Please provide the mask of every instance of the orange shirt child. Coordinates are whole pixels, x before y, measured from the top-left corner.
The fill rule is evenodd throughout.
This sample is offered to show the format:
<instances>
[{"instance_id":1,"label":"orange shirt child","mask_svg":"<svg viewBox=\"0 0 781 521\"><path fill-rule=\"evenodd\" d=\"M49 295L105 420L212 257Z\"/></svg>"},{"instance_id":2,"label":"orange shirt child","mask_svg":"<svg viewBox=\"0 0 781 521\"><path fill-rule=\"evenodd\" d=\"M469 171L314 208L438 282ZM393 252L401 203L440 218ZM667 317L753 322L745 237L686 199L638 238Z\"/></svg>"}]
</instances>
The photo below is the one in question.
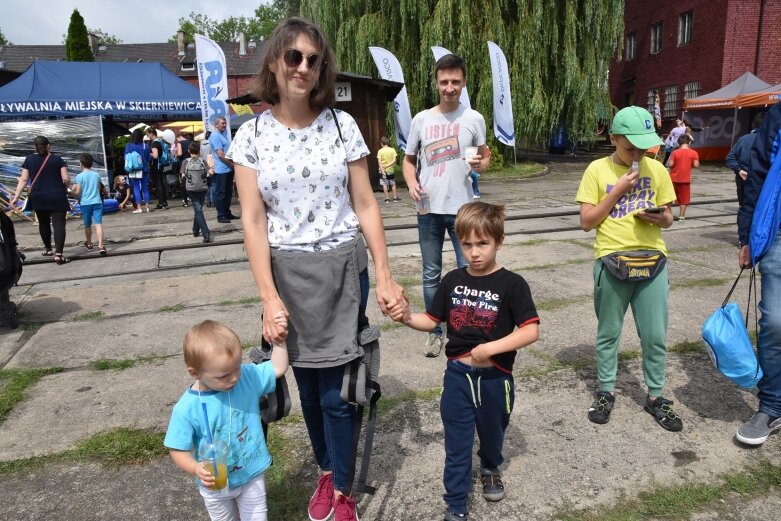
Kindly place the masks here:
<instances>
[{"instance_id":1,"label":"orange shirt child","mask_svg":"<svg viewBox=\"0 0 781 521\"><path fill-rule=\"evenodd\" d=\"M697 152L693 149L689 148L688 144L684 144L677 149L673 151L668 163L670 167L670 176L673 183L691 183L691 175L692 167L699 167L699 157Z\"/></svg>"}]
</instances>

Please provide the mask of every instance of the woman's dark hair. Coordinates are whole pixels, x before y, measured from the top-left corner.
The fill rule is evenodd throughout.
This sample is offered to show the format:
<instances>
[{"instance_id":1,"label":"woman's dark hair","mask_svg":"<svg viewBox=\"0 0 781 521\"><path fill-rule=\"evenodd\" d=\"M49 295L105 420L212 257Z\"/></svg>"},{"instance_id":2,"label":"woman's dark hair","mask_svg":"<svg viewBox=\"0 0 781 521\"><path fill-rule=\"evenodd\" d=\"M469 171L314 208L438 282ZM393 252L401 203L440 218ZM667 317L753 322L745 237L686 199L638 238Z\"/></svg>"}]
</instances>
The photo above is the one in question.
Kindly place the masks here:
<instances>
[{"instance_id":1,"label":"woman's dark hair","mask_svg":"<svg viewBox=\"0 0 781 521\"><path fill-rule=\"evenodd\" d=\"M271 70L270 65L277 60L294 44L297 37L302 34L308 37L319 50L320 57L314 71L317 75L317 81L310 94L310 107L318 112L327 107L332 106L335 102L335 92L336 70L335 56L329 41L318 26L311 22L302 18L292 17L281 22L276 28L264 45L265 50L260 70L253 83L252 93L261 100L271 104L276 104L281 100L275 74Z\"/></svg>"},{"instance_id":2,"label":"woman's dark hair","mask_svg":"<svg viewBox=\"0 0 781 521\"><path fill-rule=\"evenodd\" d=\"M436 80L439 70L447 70L460 69L466 78L465 62L463 58L454 54L447 54L443 56L436 62L434 74Z\"/></svg>"},{"instance_id":3,"label":"woman's dark hair","mask_svg":"<svg viewBox=\"0 0 781 521\"><path fill-rule=\"evenodd\" d=\"M40 155L44 155L48 154L48 146L50 143L48 139L44 136L38 135L34 140L34 144L36 151L36 153Z\"/></svg>"},{"instance_id":4,"label":"woman's dark hair","mask_svg":"<svg viewBox=\"0 0 781 521\"><path fill-rule=\"evenodd\" d=\"M134 144L141 144L143 141L144 134L142 130L139 128L137 128L132 132L130 141Z\"/></svg>"}]
</instances>

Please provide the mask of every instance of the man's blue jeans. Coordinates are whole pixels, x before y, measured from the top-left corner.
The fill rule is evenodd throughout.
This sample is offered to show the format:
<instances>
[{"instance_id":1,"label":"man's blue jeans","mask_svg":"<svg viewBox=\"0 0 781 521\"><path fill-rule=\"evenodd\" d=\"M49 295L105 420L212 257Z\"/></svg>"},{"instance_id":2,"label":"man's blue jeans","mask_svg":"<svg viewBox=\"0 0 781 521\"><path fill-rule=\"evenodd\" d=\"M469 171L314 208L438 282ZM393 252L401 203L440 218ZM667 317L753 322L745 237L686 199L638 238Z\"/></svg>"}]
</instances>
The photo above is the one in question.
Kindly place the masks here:
<instances>
[{"instance_id":1,"label":"man's blue jeans","mask_svg":"<svg viewBox=\"0 0 781 521\"><path fill-rule=\"evenodd\" d=\"M446 230L453 245L456 256L457 267L464 267L468 265L461 250L459 241L455 232L455 215L430 213L423 215L417 215L420 247L423 267L422 278L424 302L427 309L429 308L440 283L442 267L442 249ZM437 326L433 332L438 335L442 334L441 326Z\"/></svg>"},{"instance_id":2,"label":"man's blue jeans","mask_svg":"<svg viewBox=\"0 0 781 521\"><path fill-rule=\"evenodd\" d=\"M230 206L233 194L233 189L234 171L221 174L215 174L213 178L214 192L213 199L213 203L217 211L217 218L227 218L231 215Z\"/></svg>"},{"instance_id":3,"label":"man's blue jeans","mask_svg":"<svg viewBox=\"0 0 781 521\"><path fill-rule=\"evenodd\" d=\"M779 233L769 251L759 262L759 271L761 275L761 298L759 305L761 316L759 320L758 345L758 358L764 374L758 385L760 406L759 411L774 417L781 417L781 233Z\"/></svg>"}]
</instances>

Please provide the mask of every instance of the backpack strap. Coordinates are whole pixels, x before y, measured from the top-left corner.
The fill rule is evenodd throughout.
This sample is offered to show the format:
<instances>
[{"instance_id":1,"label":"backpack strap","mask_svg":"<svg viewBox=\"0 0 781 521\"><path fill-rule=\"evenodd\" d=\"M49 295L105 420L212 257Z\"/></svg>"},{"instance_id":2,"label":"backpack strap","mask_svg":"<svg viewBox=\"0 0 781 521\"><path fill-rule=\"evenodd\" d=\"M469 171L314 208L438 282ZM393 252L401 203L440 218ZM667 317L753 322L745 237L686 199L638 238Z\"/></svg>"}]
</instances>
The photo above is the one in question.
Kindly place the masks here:
<instances>
[{"instance_id":1,"label":"backpack strap","mask_svg":"<svg viewBox=\"0 0 781 521\"><path fill-rule=\"evenodd\" d=\"M339 136L339 137L343 144L345 141L342 135L339 122L334 109L330 107L329 106L329 111L330 111L334 119Z\"/></svg>"}]
</instances>

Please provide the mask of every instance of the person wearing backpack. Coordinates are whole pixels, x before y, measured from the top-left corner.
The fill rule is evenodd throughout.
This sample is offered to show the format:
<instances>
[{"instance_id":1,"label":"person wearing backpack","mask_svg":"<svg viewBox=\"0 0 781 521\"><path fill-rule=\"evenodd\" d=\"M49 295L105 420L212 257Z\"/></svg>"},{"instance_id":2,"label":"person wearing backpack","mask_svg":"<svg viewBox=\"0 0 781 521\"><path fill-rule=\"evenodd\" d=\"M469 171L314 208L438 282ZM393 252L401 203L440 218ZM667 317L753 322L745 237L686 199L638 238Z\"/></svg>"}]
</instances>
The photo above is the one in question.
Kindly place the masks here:
<instances>
[{"instance_id":1,"label":"person wearing backpack","mask_svg":"<svg viewBox=\"0 0 781 521\"><path fill-rule=\"evenodd\" d=\"M125 168L133 188L134 200L134 208L133 213L142 213L141 203L143 199L146 212L149 212L149 203L150 199L149 190L149 173L150 151L149 146L143 142L144 133L140 129L135 129L132 134L130 141L125 148ZM139 157L141 161L140 169L137 161ZM132 155L133 151L138 157Z\"/></svg>"},{"instance_id":2,"label":"person wearing backpack","mask_svg":"<svg viewBox=\"0 0 781 521\"><path fill-rule=\"evenodd\" d=\"M164 160L167 143L157 137L157 130L149 126L146 131L147 137L150 143L150 152L151 158L149 164L149 168L152 182L158 199L158 203L155 209L160 210L168 210L167 191L164 168L165 167ZM170 155L170 146L168 146L168 152Z\"/></svg>"},{"instance_id":3,"label":"person wearing backpack","mask_svg":"<svg viewBox=\"0 0 781 521\"><path fill-rule=\"evenodd\" d=\"M194 213L193 228L193 237L203 236L203 243L209 243L213 241L203 211L203 206L206 193L208 186L208 178L213 174L213 170L208 166L206 161L200 157L200 143L193 141L188 146L189 157L184 160L181 167L186 193L191 200Z\"/></svg>"},{"instance_id":4,"label":"person wearing backpack","mask_svg":"<svg viewBox=\"0 0 781 521\"><path fill-rule=\"evenodd\" d=\"M745 182L743 204L738 211L739 253L739 268L751 268L753 256L749 246L749 237L764 231L770 234L770 246L759 262L761 282L759 329L757 335L758 360L764 375L757 385L759 404L757 412L738 429L736 436L737 440L747 445L758 446L763 444L771 433L781 430L781 241L779 228L768 220L758 219L754 222L755 213L763 216L760 194L765 190L777 190L772 181L774 167L778 168L781 154L775 154L774 149L781 141L781 103L777 103L768 110L751 147L748 163L748 175ZM765 229L752 229L763 224Z\"/></svg>"},{"instance_id":5,"label":"person wearing backpack","mask_svg":"<svg viewBox=\"0 0 781 521\"><path fill-rule=\"evenodd\" d=\"M177 175L183 186L184 184L184 177L183 164L186 159L190 157L189 146L194 140L192 133L187 133L183 132L180 135L174 146L178 169ZM189 199L185 190L182 206L185 207L189 206Z\"/></svg>"}]
</instances>

